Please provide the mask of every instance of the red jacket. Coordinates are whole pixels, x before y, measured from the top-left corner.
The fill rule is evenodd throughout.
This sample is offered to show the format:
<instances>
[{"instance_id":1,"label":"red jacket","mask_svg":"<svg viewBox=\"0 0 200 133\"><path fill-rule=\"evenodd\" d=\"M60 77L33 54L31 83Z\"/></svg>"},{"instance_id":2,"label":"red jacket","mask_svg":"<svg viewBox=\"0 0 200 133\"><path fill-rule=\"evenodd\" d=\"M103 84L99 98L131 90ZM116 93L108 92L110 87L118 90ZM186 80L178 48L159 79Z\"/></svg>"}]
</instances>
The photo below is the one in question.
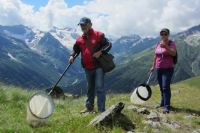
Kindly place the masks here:
<instances>
[{"instance_id":1,"label":"red jacket","mask_svg":"<svg viewBox=\"0 0 200 133\"><path fill-rule=\"evenodd\" d=\"M102 52L108 52L110 50L111 46L111 44L107 38L105 38L104 34L98 31L92 29L88 32L90 33L87 35L84 34L76 39L76 42L73 47L73 53L70 55L74 56L75 54L79 54L81 51L81 62L83 67L89 70L95 69L95 68L99 67L97 60L92 56L94 52L96 52L100 50L102 50ZM87 40L88 38L89 45L92 47L93 51L86 45L85 40Z\"/></svg>"}]
</instances>

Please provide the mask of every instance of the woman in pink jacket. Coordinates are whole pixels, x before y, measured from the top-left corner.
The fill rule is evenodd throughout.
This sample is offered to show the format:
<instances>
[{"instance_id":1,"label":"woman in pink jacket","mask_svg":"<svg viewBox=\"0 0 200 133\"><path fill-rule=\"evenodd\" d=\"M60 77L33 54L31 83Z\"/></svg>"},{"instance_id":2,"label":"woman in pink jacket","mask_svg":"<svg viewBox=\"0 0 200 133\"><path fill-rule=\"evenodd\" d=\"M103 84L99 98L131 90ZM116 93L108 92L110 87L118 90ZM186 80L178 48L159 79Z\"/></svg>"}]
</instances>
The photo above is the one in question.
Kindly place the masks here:
<instances>
[{"instance_id":1,"label":"woman in pink jacket","mask_svg":"<svg viewBox=\"0 0 200 133\"><path fill-rule=\"evenodd\" d=\"M161 101L159 107L164 107L164 113L169 113L170 102L171 96L171 90L170 85L172 77L174 70L174 66L173 57L176 56L176 47L175 42L174 42L169 39L170 30L166 28L165 28L160 31L160 38L161 38L160 42L156 45L154 58L153 63L151 70L152 72L155 68L157 72L157 79L160 87L161 95Z\"/></svg>"}]
</instances>

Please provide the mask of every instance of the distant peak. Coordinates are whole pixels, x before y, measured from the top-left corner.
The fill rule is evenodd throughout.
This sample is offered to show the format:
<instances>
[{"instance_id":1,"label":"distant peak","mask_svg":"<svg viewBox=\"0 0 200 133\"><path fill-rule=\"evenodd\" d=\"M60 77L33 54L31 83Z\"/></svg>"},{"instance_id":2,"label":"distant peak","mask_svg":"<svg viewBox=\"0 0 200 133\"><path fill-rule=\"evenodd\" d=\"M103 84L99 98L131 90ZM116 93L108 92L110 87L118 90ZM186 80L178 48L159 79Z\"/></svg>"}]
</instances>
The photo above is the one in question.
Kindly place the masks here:
<instances>
[{"instance_id":1,"label":"distant peak","mask_svg":"<svg viewBox=\"0 0 200 133\"><path fill-rule=\"evenodd\" d=\"M62 28L54 26L50 29L49 33L50 32L54 32L61 31L74 31L74 29L70 27L66 27Z\"/></svg>"}]
</instances>

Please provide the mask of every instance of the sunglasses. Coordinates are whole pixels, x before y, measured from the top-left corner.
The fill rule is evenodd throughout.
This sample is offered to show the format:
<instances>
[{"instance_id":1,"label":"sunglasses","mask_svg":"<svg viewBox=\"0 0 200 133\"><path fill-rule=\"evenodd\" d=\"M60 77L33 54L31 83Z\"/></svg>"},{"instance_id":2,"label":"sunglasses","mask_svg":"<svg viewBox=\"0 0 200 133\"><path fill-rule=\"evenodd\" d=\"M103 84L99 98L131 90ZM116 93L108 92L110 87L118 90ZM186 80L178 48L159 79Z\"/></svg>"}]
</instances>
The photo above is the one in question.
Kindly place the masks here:
<instances>
[{"instance_id":1,"label":"sunglasses","mask_svg":"<svg viewBox=\"0 0 200 133\"><path fill-rule=\"evenodd\" d=\"M168 36L168 34L166 34L162 33L162 34L159 35L161 36Z\"/></svg>"},{"instance_id":2,"label":"sunglasses","mask_svg":"<svg viewBox=\"0 0 200 133\"><path fill-rule=\"evenodd\" d=\"M83 27L87 26L87 24L80 24L81 27Z\"/></svg>"}]
</instances>

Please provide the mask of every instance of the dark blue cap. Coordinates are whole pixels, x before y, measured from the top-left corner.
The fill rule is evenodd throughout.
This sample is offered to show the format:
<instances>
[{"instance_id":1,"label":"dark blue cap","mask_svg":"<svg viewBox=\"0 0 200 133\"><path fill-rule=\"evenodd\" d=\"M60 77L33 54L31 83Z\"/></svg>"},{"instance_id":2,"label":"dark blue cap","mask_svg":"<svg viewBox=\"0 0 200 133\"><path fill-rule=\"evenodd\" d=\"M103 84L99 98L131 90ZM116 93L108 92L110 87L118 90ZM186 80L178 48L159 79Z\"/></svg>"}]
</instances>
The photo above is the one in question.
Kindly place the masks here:
<instances>
[{"instance_id":1,"label":"dark blue cap","mask_svg":"<svg viewBox=\"0 0 200 133\"><path fill-rule=\"evenodd\" d=\"M82 25L83 23L83 25L89 23L91 23L91 20L89 18L85 17L81 18L78 24L78 25Z\"/></svg>"}]
</instances>

